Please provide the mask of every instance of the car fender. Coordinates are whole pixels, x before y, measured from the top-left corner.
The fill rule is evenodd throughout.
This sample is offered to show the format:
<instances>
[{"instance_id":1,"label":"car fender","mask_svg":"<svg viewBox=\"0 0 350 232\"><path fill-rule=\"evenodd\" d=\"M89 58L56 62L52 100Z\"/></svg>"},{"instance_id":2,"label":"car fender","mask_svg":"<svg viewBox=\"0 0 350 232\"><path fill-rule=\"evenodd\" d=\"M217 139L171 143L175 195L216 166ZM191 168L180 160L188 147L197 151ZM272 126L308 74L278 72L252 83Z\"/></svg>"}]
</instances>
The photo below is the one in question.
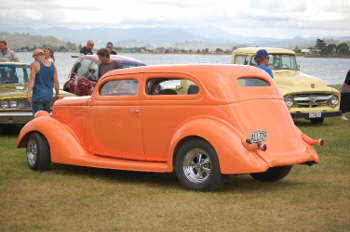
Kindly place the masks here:
<instances>
[{"instance_id":1,"label":"car fender","mask_svg":"<svg viewBox=\"0 0 350 232\"><path fill-rule=\"evenodd\" d=\"M186 122L176 130L170 144L169 158L168 163L172 166L174 163L177 149L183 141L192 137L198 137L205 140L212 145L216 152L219 160L221 173L226 174L261 172L268 169L268 165L257 153L247 150L242 143L242 137L237 129L233 127L228 123L221 119L212 117L208 117L204 118L200 118L192 119Z\"/></svg>"},{"instance_id":2,"label":"car fender","mask_svg":"<svg viewBox=\"0 0 350 232\"><path fill-rule=\"evenodd\" d=\"M43 111L39 111L36 115L36 118L27 123L21 130L19 135L17 139L17 148L26 147L29 136L31 132L37 132L43 135L47 140L50 147L51 157L51 161L54 163L58 163L73 164L84 159L88 155L81 145L78 138L75 134L70 128L47 114L37 114Z\"/></svg>"}]
</instances>

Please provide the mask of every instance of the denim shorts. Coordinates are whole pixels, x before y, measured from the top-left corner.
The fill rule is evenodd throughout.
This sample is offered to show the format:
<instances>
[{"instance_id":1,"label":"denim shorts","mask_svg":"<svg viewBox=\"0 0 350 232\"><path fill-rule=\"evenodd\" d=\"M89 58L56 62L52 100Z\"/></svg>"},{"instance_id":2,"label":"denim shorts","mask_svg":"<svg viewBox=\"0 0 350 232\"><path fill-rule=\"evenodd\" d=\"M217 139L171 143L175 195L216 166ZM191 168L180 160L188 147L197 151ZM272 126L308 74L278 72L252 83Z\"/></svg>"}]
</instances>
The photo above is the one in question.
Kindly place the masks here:
<instances>
[{"instance_id":1,"label":"denim shorts","mask_svg":"<svg viewBox=\"0 0 350 232\"><path fill-rule=\"evenodd\" d=\"M52 102L32 102L32 108L33 116L37 111L42 110L49 112L51 112L52 104Z\"/></svg>"}]
</instances>

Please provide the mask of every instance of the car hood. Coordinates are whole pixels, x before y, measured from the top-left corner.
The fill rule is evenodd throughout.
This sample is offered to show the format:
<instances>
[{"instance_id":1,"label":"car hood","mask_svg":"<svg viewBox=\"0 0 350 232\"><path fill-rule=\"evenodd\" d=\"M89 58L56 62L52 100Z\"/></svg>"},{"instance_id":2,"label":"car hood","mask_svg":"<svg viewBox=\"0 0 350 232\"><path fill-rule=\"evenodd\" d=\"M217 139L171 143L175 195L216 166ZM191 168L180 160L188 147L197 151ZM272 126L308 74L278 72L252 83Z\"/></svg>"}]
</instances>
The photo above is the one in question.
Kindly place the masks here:
<instances>
[{"instance_id":1,"label":"car hood","mask_svg":"<svg viewBox=\"0 0 350 232\"><path fill-rule=\"evenodd\" d=\"M324 81L320 79L303 73L299 71L285 71L275 70L274 73L275 80L277 85L280 90L282 95L293 93L312 92L339 92L333 88L328 87Z\"/></svg>"},{"instance_id":2,"label":"car hood","mask_svg":"<svg viewBox=\"0 0 350 232\"><path fill-rule=\"evenodd\" d=\"M0 87L0 99L19 98L26 98L27 96L27 85L19 84L1 84ZM77 96L75 95L62 90L60 90L60 95L62 95L64 97L73 96Z\"/></svg>"},{"instance_id":3,"label":"car hood","mask_svg":"<svg viewBox=\"0 0 350 232\"><path fill-rule=\"evenodd\" d=\"M16 97L17 98L26 97L26 92L27 86L22 84L1 84L0 87L0 99L12 98Z\"/></svg>"}]
</instances>

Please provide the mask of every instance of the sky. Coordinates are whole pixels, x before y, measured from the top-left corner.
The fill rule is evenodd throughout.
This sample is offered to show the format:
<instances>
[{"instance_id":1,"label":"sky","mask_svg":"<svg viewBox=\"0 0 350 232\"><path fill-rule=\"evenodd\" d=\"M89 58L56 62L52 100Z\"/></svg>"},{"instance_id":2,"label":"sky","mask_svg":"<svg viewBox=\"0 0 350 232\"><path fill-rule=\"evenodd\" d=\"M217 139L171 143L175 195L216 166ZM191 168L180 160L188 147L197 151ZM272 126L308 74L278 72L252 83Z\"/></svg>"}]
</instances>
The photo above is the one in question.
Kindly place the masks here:
<instances>
[{"instance_id":1,"label":"sky","mask_svg":"<svg viewBox=\"0 0 350 232\"><path fill-rule=\"evenodd\" d=\"M323 36L350 36L350 0L237 0L116 0L83 0L0 0L0 32L2 27L29 27L38 28L60 26L72 28L114 27L119 28L148 27L173 27L188 28L213 26L231 33L235 35L280 38Z\"/></svg>"}]
</instances>

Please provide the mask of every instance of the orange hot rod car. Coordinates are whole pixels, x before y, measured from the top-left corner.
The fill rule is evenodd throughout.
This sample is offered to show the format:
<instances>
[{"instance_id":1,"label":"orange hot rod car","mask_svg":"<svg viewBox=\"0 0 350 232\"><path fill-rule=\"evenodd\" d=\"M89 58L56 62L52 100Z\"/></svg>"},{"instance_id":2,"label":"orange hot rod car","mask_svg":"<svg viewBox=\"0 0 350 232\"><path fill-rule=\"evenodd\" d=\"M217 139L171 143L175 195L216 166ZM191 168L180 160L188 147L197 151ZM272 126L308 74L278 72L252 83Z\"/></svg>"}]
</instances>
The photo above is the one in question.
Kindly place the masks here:
<instances>
[{"instance_id":1,"label":"orange hot rod car","mask_svg":"<svg viewBox=\"0 0 350 232\"><path fill-rule=\"evenodd\" d=\"M319 162L319 158L312 144L322 145L324 141L313 139L302 133L295 125L273 80L264 72L254 67L234 65L176 65L172 66L150 66L111 71L104 75L97 84L92 96L66 98L55 102L52 115L40 110L34 119L23 127L18 138L17 147L26 147L27 161L31 169L48 169L52 163L57 163L102 168L154 172L175 172L181 184L190 189L202 191L215 189L222 185L224 176L228 174L250 174L255 179L261 181L277 181L287 176L294 164L314 164Z\"/></svg>"}]
</instances>

